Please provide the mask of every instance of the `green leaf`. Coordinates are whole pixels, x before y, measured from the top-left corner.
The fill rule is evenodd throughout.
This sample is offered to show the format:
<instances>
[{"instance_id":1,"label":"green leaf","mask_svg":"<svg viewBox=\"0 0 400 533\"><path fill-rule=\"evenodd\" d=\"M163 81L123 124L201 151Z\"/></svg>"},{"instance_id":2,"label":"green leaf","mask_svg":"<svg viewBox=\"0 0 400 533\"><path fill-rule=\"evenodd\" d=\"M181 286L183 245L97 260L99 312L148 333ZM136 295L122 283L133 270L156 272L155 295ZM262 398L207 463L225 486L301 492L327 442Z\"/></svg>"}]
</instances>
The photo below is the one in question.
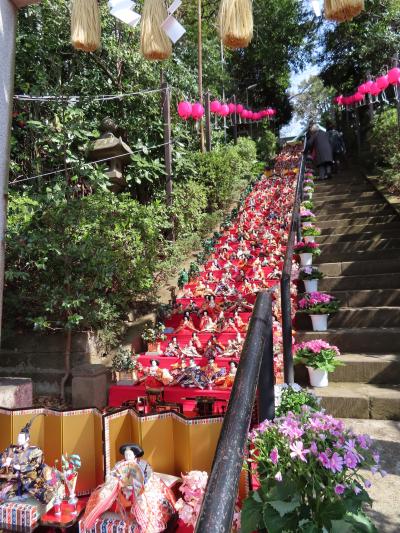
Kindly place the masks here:
<instances>
[{"instance_id":1,"label":"green leaf","mask_svg":"<svg viewBox=\"0 0 400 533\"><path fill-rule=\"evenodd\" d=\"M361 512L357 514L351 513L347 513L345 517L346 522L348 522L354 526L354 530L358 533L379 533L376 527L368 517L363 513Z\"/></svg>"},{"instance_id":2,"label":"green leaf","mask_svg":"<svg viewBox=\"0 0 400 533\"><path fill-rule=\"evenodd\" d=\"M344 520L333 520L331 524L331 529L330 533L352 533L354 530L352 525L348 522Z\"/></svg>"},{"instance_id":3,"label":"green leaf","mask_svg":"<svg viewBox=\"0 0 400 533\"><path fill-rule=\"evenodd\" d=\"M289 513L290 513L296 509L300 505L300 501L298 497L295 497L294 499L288 502L284 501L268 501L269 505L273 507L280 515L282 517Z\"/></svg>"},{"instance_id":4,"label":"green leaf","mask_svg":"<svg viewBox=\"0 0 400 533\"><path fill-rule=\"evenodd\" d=\"M247 498L243 504L241 515L241 533L252 533L257 530L258 530L261 524L262 516L262 507L259 503L255 502L253 498Z\"/></svg>"}]
</instances>

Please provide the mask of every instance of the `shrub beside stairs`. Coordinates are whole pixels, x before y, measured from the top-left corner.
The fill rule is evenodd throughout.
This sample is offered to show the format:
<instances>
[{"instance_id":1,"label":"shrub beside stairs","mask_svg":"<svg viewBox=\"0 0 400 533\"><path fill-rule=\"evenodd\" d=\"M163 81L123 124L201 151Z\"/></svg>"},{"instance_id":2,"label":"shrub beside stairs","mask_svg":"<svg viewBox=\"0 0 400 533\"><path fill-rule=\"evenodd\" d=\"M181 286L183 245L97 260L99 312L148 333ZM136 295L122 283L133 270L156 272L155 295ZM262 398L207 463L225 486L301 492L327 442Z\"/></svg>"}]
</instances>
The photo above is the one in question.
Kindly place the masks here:
<instances>
[{"instance_id":1,"label":"shrub beside stairs","mask_svg":"<svg viewBox=\"0 0 400 533\"><path fill-rule=\"evenodd\" d=\"M316 394L322 398L322 404L333 415L338 417L400 420L400 216L367 180L355 172L345 172L324 182L317 182L314 198L314 211L317 216L317 225L323 232L317 239L323 252L315 262L326 277L319 282L319 290L331 293L341 300L342 306L339 312L328 320L328 332L312 332L311 321L307 315L298 314L296 318L297 333L295 341L300 342L320 338L338 347L342 354L341 358L346 365L338 368L329 377L330 383L327 389L315 389ZM306 377L297 370L301 382Z\"/></svg>"}]
</instances>

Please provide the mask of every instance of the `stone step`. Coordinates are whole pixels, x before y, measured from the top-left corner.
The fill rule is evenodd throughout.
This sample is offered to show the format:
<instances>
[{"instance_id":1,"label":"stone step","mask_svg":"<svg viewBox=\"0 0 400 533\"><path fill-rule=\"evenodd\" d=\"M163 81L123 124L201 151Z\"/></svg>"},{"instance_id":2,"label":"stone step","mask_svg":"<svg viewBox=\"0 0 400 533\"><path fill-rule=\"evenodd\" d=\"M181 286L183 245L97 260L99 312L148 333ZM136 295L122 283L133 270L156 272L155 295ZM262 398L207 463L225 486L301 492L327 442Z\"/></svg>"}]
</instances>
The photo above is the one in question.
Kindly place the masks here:
<instances>
[{"instance_id":1,"label":"stone step","mask_svg":"<svg viewBox=\"0 0 400 533\"><path fill-rule=\"evenodd\" d=\"M329 378L330 382L346 382L397 385L400 381L400 354L383 355L381 354L342 354L337 358L346 365L336 367L335 371L329 374ZM295 382L303 385L308 383L308 372L304 365L295 365Z\"/></svg>"},{"instance_id":2,"label":"stone step","mask_svg":"<svg viewBox=\"0 0 400 533\"><path fill-rule=\"evenodd\" d=\"M399 279L399 274L400 262L398 258L381 259L381 258L377 260L351 261L344 261L320 262L317 267L327 276L335 277L360 276L367 276L383 274L396 274L396 277L391 276L391 281ZM377 281L377 288L389 288L393 286L380 285L382 281ZM337 288L351 288L351 286L342 287L341 286ZM366 286L365 288L370 288L370 286Z\"/></svg>"},{"instance_id":3,"label":"stone step","mask_svg":"<svg viewBox=\"0 0 400 533\"><path fill-rule=\"evenodd\" d=\"M370 240L344 241L329 243L320 243L322 254L331 255L364 251L368 252L373 251L380 251L400 249L400 237L396 238L382 239Z\"/></svg>"},{"instance_id":4,"label":"stone step","mask_svg":"<svg viewBox=\"0 0 400 533\"><path fill-rule=\"evenodd\" d=\"M344 291L361 292L365 291L375 293L382 289L381 298L387 299L393 292L393 297L397 297L396 290L400 290L400 275L396 273L385 273L380 274L361 276L348 276L326 277L319 281L319 290L328 292L335 291ZM371 295L374 299L380 296L373 294Z\"/></svg>"},{"instance_id":5,"label":"stone step","mask_svg":"<svg viewBox=\"0 0 400 533\"><path fill-rule=\"evenodd\" d=\"M320 339L339 347L340 351L344 353L372 353L377 354L396 353L400 353L400 327L392 328L356 328L348 329L344 328L330 329L326 332L296 331L296 341L299 342ZM328 328L330 323L328 319Z\"/></svg>"},{"instance_id":6,"label":"stone step","mask_svg":"<svg viewBox=\"0 0 400 533\"><path fill-rule=\"evenodd\" d=\"M321 227L321 223L315 224L321 228L321 236L329 235L327 236L352 235L359 235L365 233L393 231L400 235L400 218L394 216L394 220L386 223L364 224L338 224L334 226L327 224L326 227Z\"/></svg>"},{"instance_id":7,"label":"stone step","mask_svg":"<svg viewBox=\"0 0 400 533\"><path fill-rule=\"evenodd\" d=\"M315 189L314 195L319 196L331 196L352 194L356 196L358 194L365 192L371 192L376 190L370 185L362 183L355 183L347 184L342 186L338 186L331 184L325 184L317 183Z\"/></svg>"},{"instance_id":8,"label":"stone step","mask_svg":"<svg viewBox=\"0 0 400 533\"><path fill-rule=\"evenodd\" d=\"M325 206L322 206L319 204L314 205L313 211L319 216L325 214L340 214L357 212L368 213L376 213L391 208L385 201L377 202L373 200L369 200L368 202L362 203L354 202L350 202L342 203L336 206L329 203Z\"/></svg>"},{"instance_id":9,"label":"stone step","mask_svg":"<svg viewBox=\"0 0 400 533\"><path fill-rule=\"evenodd\" d=\"M376 209L372 206L368 206L364 209L363 207L344 209L338 210L332 209L315 212L318 221L323 222L329 220L333 222L338 221L339 223L345 220L356 220L368 217L383 216L388 216L396 214L391 207L386 205L382 206L376 206Z\"/></svg>"},{"instance_id":10,"label":"stone step","mask_svg":"<svg viewBox=\"0 0 400 533\"><path fill-rule=\"evenodd\" d=\"M331 382L328 387L311 389L321 400L321 406L326 409L328 413L335 417L342 418L357 418L370 419L393 420L400 420L400 385L394 385L363 384L357 383L337 383Z\"/></svg>"},{"instance_id":11,"label":"stone step","mask_svg":"<svg viewBox=\"0 0 400 533\"><path fill-rule=\"evenodd\" d=\"M398 224L399 219L398 214L392 213L387 215L373 216L368 217L361 214L352 218L345 216L339 219L334 219L330 217L326 219L322 219L318 217L316 225L322 229L330 228L328 232L337 233L340 228L351 228L362 225L385 225L393 223Z\"/></svg>"},{"instance_id":12,"label":"stone step","mask_svg":"<svg viewBox=\"0 0 400 533\"><path fill-rule=\"evenodd\" d=\"M374 242L378 241L382 239L399 238L400 234L400 228L396 228L392 229L388 229L380 231L356 232L340 234L326 234L316 237L316 241L320 244L331 244L336 243L364 241Z\"/></svg>"},{"instance_id":13,"label":"stone step","mask_svg":"<svg viewBox=\"0 0 400 533\"><path fill-rule=\"evenodd\" d=\"M354 201L368 199L372 198L377 200L382 200L382 196L378 192L374 190L370 190L363 192L359 192L356 194L351 193L353 192L342 194L336 194L328 195L324 193L319 193L317 188L313 195L313 200L319 204L321 202L322 204L329 203L339 203L349 201Z\"/></svg>"},{"instance_id":14,"label":"stone step","mask_svg":"<svg viewBox=\"0 0 400 533\"><path fill-rule=\"evenodd\" d=\"M356 199L350 197L339 201L333 201L317 199L313 196L314 210L317 212L334 209L340 211L350 209L354 209L358 207L373 206L380 206L387 205L387 203L384 199L380 198L371 198L371 197Z\"/></svg>"},{"instance_id":15,"label":"stone step","mask_svg":"<svg viewBox=\"0 0 400 533\"><path fill-rule=\"evenodd\" d=\"M320 256L316 258L315 263L317 266L322 263L343 262L353 262L376 261L390 259L398 259L400 262L400 249L373 250L369 251L362 250L358 251L345 251L343 252L332 249L332 253L324 253Z\"/></svg>"},{"instance_id":16,"label":"stone step","mask_svg":"<svg viewBox=\"0 0 400 533\"><path fill-rule=\"evenodd\" d=\"M329 320L329 328L374 328L385 327L389 328L396 327L400 327L400 307L369 307L365 306L360 308L348 307L341 307L338 312L332 315ZM298 312L296 316L295 327L301 330L312 330L311 319L307 314Z\"/></svg>"},{"instance_id":17,"label":"stone step","mask_svg":"<svg viewBox=\"0 0 400 533\"><path fill-rule=\"evenodd\" d=\"M360 290L338 291L334 290L328 292L341 301L343 307L355 308L370 307L400 307L400 288L394 289L386 289L382 290L378 289L364 290Z\"/></svg>"}]
</instances>

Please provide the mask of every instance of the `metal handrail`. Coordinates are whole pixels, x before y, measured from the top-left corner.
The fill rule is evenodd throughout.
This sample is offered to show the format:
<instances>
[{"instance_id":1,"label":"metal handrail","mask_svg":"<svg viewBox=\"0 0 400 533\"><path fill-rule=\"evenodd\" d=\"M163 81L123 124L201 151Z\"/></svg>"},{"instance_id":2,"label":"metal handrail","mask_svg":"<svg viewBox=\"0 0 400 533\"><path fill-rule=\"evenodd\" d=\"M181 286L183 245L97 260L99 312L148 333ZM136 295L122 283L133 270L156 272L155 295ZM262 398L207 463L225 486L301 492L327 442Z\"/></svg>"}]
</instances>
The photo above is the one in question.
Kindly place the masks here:
<instances>
[{"instance_id":1,"label":"metal handrail","mask_svg":"<svg viewBox=\"0 0 400 533\"><path fill-rule=\"evenodd\" d=\"M303 198L303 185L305 170L305 155L303 154L301 158L296 186L295 197L289 234L287 247L282 271L282 275L280 284L281 288L282 331L283 347L284 380L286 384L290 384L294 383L294 369L292 353L292 321L291 298L290 288L293 254L296 237L298 242L301 240L300 209L300 205Z\"/></svg>"},{"instance_id":2,"label":"metal handrail","mask_svg":"<svg viewBox=\"0 0 400 533\"><path fill-rule=\"evenodd\" d=\"M258 294L248 330L236 376L216 451L212 468L195 532L200 533L230 533L232 525L235 505L237 499L239 480L243 466L248 435L257 386L259 391L259 420L273 419L275 415L274 392L272 313L272 298L270 293L264 290Z\"/></svg>"}]
</instances>

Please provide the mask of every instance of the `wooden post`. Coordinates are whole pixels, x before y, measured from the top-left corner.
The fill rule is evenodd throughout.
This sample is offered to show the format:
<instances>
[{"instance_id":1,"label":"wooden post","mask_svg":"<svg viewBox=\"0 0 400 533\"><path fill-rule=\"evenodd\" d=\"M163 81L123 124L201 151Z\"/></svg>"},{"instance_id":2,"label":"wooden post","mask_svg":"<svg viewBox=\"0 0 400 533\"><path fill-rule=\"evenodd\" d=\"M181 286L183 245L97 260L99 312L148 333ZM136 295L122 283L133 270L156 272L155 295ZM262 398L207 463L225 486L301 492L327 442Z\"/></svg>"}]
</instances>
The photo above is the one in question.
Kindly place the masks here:
<instances>
[{"instance_id":1,"label":"wooden post","mask_svg":"<svg viewBox=\"0 0 400 533\"><path fill-rule=\"evenodd\" d=\"M235 108L235 110L233 114L233 132L234 144L237 145L238 134L237 121L237 113L236 108L237 102L236 95L233 96L233 101Z\"/></svg>"},{"instance_id":2,"label":"wooden post","mask_svg":"<svg viewBox=\"0 0 400 533\"><path fill-rule=\"evenodd\" d=\"M359 157L361 154L361 137L360 124L359 111L358 107L355 106L354 112L355 112L356 135L357 145L357 151Z\"/></svg>"},{"instance_id":3,"label":"wooden post","mask_svg":"<svg viewBox=\"0 0 400 533\"><path fill-rule=\"evenodd\" d=\"M210 152L212 148L212 140L211 136L212 130L211 123L210 102L210 94L209 90L208 90L205 97L205 109L206 131L206 151Z\"/></svg>"},{"instance_id":4,"label":"wooden post","mask_svg":"<svg viewBox=\"0 0 400 533\"><path fill-rule=\"evenodd\" d=\"M398 127L400 130L400 84L398 83L397 82L395 92L397 93L396 96L397 113L398 121ZM394 57L393 56L392 63L393 67L398 67L399 57L399 55L397 51Z\"/></svg>"},{"instance_id":5,"label":"wooden post","mask_svg":"<svg viewBox=\"0 0 400 533\"><path fill-rule=\"evenodd\" d=\"M372 122L374 117L374 110L372 96L371 94L368 94L368 108L370 121ZM367 73L367 77L368 81L371 81L372 79L371 74L369 73Z\"/></svg>"},{"instance_id":6,"label":"wooden post","mask_svg":"<svg viewBox=\"0 0 400 533\"><path fill-rule=\"evenodd\" d=\"M203 86L202 49L202 0L198 0L198 82L199 102L203 105ZM200 137L201 151L205 153L205 145L204 126L203 121L200 121Z\"/></svg>"},{"instance_id":7,"label":"wooden post","mask_svg":"<svg viewBox=\"0 0 400 533\"><path fill-rule=\"evenodd\" d=\"M164 147L165 161L166 183L166 203L168 207L171 207L173 203L173 188L172 165L172 155L171 132L170 96L170 89L167 82L162 83L163 109L164 133L164 141L165 145Z\"/></svg>"},{"instance_id":8,"label":"wooden post","mask_svg":"<svg viewBox=\"0 0 400 533\"><path fill-rule=\"evenodd\" d=\"M4 278L5 264L5 245L7 222L8 188L9 176L10 146L14 82L15 51L16 33L17 11L16 7L7 0L5 1L0 1L0 40L1 44L0 61L0 176L0 340L1 338L1 329L3 305Z\"/></svg>"}]
</instances>

